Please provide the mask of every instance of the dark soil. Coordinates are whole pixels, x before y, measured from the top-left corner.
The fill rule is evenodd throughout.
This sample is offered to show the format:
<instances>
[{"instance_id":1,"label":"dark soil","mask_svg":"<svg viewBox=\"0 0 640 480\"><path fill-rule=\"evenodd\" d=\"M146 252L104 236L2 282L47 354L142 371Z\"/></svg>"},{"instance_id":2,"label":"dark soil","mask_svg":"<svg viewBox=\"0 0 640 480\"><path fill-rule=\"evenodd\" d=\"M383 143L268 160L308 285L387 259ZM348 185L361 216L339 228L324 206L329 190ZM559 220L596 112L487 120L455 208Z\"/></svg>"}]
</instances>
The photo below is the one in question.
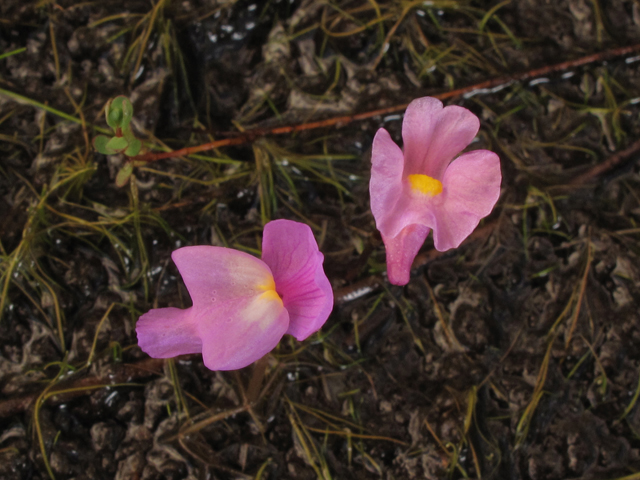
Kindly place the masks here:
<instances>
[{"instance_id":1,"label":"dark soil","mask_svg":"<svg viewBox=\"0 0 640 480\"><path fill-rule=\"evenodd\" d=\"M117 189L113 180L123 159L94 154L90 140L105 126L103 108L109 98L127 94L135 105L135 131L157 147L180 148L226 137L224 132L301 123L404 104L414 99L640 42L640 3L634 0L561 0L386 2L359 0L310 1L114 0L95 2L2 0L0 14L0 479L459 479L640 479L640 227L640 153L631 150L616 166L576 186L571 181L640 139L640 57L614 58L450 100L477 113L483 124L474 148L488 148L500 154L504 176L501 200L477 234L456 250L437 255L428 239L407 287L394 287L384 280L384 249L377 239L367 197L371 140L382 125L400 142L400 113L287 135L254 137L252 142L191 157L163 160L138 169L129 186ZM190 299L170 258L171 251L187 244L214 244L258 252L263 222L286 217L312 225L336 294L336 307L322 331L301 345L288 336L264 362L239 372L210 372L196 354L167 361L150 360L136 345L135 320L151 307L188 306Z\"/></svg>"}]
</instances>

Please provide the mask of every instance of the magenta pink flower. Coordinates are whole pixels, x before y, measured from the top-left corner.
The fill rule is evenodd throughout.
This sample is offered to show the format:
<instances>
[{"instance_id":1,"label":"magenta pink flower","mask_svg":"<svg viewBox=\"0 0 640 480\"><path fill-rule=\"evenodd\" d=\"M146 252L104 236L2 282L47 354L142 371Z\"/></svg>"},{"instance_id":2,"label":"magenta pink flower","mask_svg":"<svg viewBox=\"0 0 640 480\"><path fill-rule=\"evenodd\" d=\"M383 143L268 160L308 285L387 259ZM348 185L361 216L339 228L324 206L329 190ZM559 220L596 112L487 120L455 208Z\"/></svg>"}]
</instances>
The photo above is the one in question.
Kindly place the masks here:
<instances>
[{"instance_id":1,"label":"magenta pink flower","mask_svg":"<svg viewBox=\"0 0 640 480\"><path fill-rule=\"evenodd\" d=\"M435 248L441 252L457 247L476 227L481 219L490 213L499 197L501 180L500 162L496 154L486 150L477 150L465 153L452 161L475 137L479 129L479 119L467 109L457 106L444 107L439 100L428 96L412 101L405 113L402 129L404 152L395 144L386 130L380 127L374 139L372 149L372 168L370 184L371 209L384 242L387 255L387 271L390 282L397 285L405 285L409 281L411 264L431 229L433 229Z\"/></svg>"},{"instance_id":2,"label":"magenta pink flower","mask_svg":"<svg viewBox=\"0 0 640 480\"><path fill-rule=\"evenodd\" d=\"M320 329L327 319L333 307L333 291L322 267L323 259L310 228L304 224L287 220L278 220L268 223L264 228L262 261L244 252L227 248L208 246L184 247L173 252L172 257L182 276L194 304L188 309L168 308L154 309L141 316L136 325L139 347L153 358L167 358L183 354L202 353L204 363L210 370L231 370L245 367L265 355L277 345L284 334L289 333L301 341Z\"/></svg>"}]
</instances>

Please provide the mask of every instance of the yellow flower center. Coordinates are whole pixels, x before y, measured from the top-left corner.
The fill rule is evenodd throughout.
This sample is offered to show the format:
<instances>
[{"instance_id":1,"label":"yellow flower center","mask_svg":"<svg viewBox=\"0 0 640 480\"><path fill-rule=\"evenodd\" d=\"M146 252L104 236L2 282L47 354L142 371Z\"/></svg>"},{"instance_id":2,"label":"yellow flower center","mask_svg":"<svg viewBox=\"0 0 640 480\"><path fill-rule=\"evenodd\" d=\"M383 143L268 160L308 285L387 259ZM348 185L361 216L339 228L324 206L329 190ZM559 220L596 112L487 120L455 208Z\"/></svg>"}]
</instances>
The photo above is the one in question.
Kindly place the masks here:
<instances>
[{"instance_id":1,"label":"yellow flower center","mask_svg":"<svg viewBox=\"0 0 640 480\"><path fill-rule=\"evenodd\" d=\"M257 286L259 289L264 291L259 298L263 300L277 300L281 302L283 301L277 292L274 280L272 276L270 276L266 284Z\"/></svg>"},{"instance_id":2,"label":"yellow flower center","mask_svg":"<svg viewBox=\"0 0 640 480\"><path fill-rule=\"evenodd\" d=\"M420 174L412 174L408 176L409 182L413 191L416 191L428 196L432 197L442 193L443 188L442 183L438 180L426 175Z\"/></svg>"}]
</instances>

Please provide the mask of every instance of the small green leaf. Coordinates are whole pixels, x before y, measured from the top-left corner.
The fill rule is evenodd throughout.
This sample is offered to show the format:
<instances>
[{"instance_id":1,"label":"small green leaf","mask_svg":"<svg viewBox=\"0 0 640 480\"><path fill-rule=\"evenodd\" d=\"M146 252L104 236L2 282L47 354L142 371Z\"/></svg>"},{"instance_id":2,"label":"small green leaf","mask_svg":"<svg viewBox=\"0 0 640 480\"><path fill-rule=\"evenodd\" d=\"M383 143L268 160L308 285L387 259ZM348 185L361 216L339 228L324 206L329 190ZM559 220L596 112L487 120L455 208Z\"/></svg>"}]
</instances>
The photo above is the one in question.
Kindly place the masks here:
<instances>
[{"instance_id":1,"label":"small green leaf","mask_svg":"<svg viewBox=\"0 0 640 480\"><path fill-rule=\"evenodd\" d=\"M123 137L112 137L106 145L106 148L113 150L117 152L122 152L128 148L129 142Z\"/></svg>"},{"instance_id":2,"label":"small green leaf","mask_svg":"<svg viewBox=\"0 0 640 480\"><path fill-rule=\"evenodd\" d=\"M124 154L127 156L132 157L138 155L142 147L142 142L139 140L134 138L133 140L129 141L129 145L127 149L125 150Z\"/></svg>"},{"instance_id":3,"label":"small green leaf","mask_svg":"<svg viewBox=\"0 0 640 480\"><path fill-rule=\"evenodd\" d=\"M123 96L119 96L110 101L110 102L107 106L108 111L107 114L107 122L114 130L118 128L124 129L128 128L133 116L133 106L127 97Z\"/></svg>"},{"instance_id":4,"label":"small green leaf","mask_svg":"<svg viewBox=\"0 0 640 480\"><path fill-rule=\"evenodd\" d=\"M119 171L117 175L115 180L116 186L121 187L125 186L129 181L133 173L133 166L130 162L126 162Z\"/></svg>"},{"instance_id":5,"label":"small green leaf","mask_svg":"<svg viewBox=\"0 0 640 480\"><path fill-rule=\"evenodd\" d=\"M117 109L113 109L110 111L109 118L112 124L112 128L116 128L120 125L122 116L122 111Z\"/></svg>"},{"instance_id":6,"label":"small green leaf","mask_svg":"<svg viewBox=\"0 0 640 480\"><path fill-rule=\"evenodd\" d=\"M116 151L111 149L106 146L110 140L110 138L104 135L99 135L94 138L93 144L95 150L104 155L111 155L117 153Z\"/></svg>"},{"instance_id":7,"label":"small green leaf","mask_svg":"<svg viewBox=\"0 0 640 480\"><path fill-rule=\"evenodd\" d=\"M115 131L120 125L122 118L122 110L119 105L119 101L117 104L114 100L109 100L105 108L106 123Z\"/></svg>"},{"instance_id":8,"label":"small green leaf","mask_svg":"<svg viewBox=\"0 0 640 480\"><path fill-rule=\"evenodd\" d=\"M122 96L117 98L122 98L121 102L122 116L121 128L125 129L128 128L133 116L133 105L127 97Z\"/></svg>"}]
</instances>

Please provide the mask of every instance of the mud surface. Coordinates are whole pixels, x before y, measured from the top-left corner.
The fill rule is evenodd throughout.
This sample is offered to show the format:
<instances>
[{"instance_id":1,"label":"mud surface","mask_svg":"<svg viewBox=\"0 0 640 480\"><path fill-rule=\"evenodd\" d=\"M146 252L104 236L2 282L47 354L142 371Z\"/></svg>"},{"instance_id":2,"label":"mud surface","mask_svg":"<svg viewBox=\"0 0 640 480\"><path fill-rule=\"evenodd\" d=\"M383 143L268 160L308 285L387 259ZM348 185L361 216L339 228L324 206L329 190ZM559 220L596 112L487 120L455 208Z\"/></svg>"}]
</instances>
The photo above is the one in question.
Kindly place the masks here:
<instances>
[{"instance_id":1,"label":"mud surface","mask_svg":"<svg viewBox=\"0 0 640 480\"><path fill-rule=\"evenodd\" d=\"M2 0L0 16L0 479L462 479L636 479L640 473L640 263L640 180L637 150L626 155L617 166L574 186L571 180L631 146L640 136L640 57L629 55L450 99L480 116L482 128L471 148L489 148L500 155L504 177L500 202L477 234L454 251L437 255L428 239L408 287L394 287L384 279L384 248L377 240L367 197L371 140L382 125L400 142L401 112L288 135L261 135L242 145L156 162L135 171L135 181L120 189L113 182L123 159L95 154L90 141L105 125L103 107L108 99L124 93L135 103L135 131L158 149L200 144L242 130L303 123L404 104L414 99L640 42L640 3L629 0L566 0L387 2L363 1L174 1L32 2ZM172 250L184 245L211 244L259 252L262 223L275 218L297 219L311 225L324 253L326 269L336 293L336 307L322 331L301 345L287 336L262 365L235 372L210 372L197 355L153 361L137 348L134 327L139 314L158 306L188 307L191 301L169 256Z\"/></svg>"}]
</instances>

